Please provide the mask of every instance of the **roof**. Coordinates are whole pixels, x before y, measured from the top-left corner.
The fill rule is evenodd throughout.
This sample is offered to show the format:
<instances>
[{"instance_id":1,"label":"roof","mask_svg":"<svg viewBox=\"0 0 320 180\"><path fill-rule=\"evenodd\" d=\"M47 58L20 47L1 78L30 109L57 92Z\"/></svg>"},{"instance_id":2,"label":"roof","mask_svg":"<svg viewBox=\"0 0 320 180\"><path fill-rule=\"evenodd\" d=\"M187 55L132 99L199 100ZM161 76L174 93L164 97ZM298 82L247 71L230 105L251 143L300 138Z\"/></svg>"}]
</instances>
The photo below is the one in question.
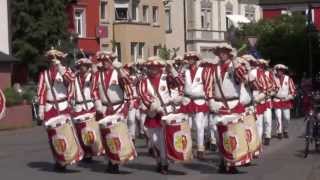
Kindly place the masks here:
<instances>
[{"instance_id":1,"label":"roof","mask_svg":"<svg viewBox=\"0 0 320 180\"><path fill-rule=\"evenodd\" d=\"M20 61L18 59L12 56L6 54L0 51L0 63L3 62L15 62Z\"/></svg>"},{"instance_id":2,"label":"roof","mask_svg":"<svg viewBox=\"0 0 320 180\"><path fill-rule=\"evenodd\" d=\"M298 4L313 3L320 3L320 0L260 0L259 4L262 5L274 5L289 4Z\"/></svg>"}]
</instances>

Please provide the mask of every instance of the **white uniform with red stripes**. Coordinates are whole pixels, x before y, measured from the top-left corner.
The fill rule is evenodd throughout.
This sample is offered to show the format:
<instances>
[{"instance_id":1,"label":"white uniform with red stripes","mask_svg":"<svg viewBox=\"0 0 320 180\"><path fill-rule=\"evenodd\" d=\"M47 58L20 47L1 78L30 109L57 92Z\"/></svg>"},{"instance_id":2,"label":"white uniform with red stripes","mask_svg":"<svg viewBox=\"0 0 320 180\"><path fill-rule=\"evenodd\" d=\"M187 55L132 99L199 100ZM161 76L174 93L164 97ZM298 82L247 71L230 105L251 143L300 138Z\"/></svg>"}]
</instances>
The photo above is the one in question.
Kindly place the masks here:
<instances>
[{"instance_id":1,"label":"white uniform with red stripes","mask_svg":"<svg viewBox=\"0 0 320 180\"><path fill-rule=\"evenodd\" d=\"M280 76L282 77L275 76L275 81L277 85L278 89L278 90L273 100L273 107L275 108L275 112L277 121L277 133L278 133L288 132L289 123L290 119L290 109L293 108L293 101L294 97L296 94L295 86L293 80L287 75Z\"/></svg>"},{"instance_id":2,"label":"white uniform with red stripes","mask_svg":"<svg viewBox=\"0 0 320 180\"><path fill-rule=\"evenodd\" d=\"M258 131L258 134L262 141L263 131L263 123L264 113L267 109L267 105L265 100L266 96L266 78L264 70L261 68L258 67L253 69L249 72L249 82L251 83L253 99L255 107L255 111L256 113L257 119L256 123Z\"/></svg>"}]
</instances>

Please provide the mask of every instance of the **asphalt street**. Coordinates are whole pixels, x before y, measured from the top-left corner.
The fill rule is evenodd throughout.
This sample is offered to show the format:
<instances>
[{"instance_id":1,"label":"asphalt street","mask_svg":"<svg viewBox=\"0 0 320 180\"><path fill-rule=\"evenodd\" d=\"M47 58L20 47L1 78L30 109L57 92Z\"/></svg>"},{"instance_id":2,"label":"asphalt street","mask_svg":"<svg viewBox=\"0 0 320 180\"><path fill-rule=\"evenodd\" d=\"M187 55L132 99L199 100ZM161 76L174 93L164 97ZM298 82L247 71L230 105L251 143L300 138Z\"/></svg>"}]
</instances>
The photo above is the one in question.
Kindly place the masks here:
<instances>
[{"instance_id":1,"label":"asphalt street","mask_svg":"<svg viewBox=\"0 0 320 180\"><path fill-rule=\"evenodd\" d=\"M320 154L312 153L307 159L303 158L304 140L303 136L304 122L300 119L296 119L291 122L290 133L290 138L282 140L272 139L271 145L263 148L263 154L260 159L254 161L252 166L240 168L240 173L235 175L220 174L217 172L218 160L218 156L214 153L207 152L205 161L194 160L191 164L170 164L170 170L169 175L164 176L155 172L154 160L148 154L143 141L138 141L137 146L139 154L138 158L127 165L121 167L121 175L113 175L105 173L106 163L103 157L95 159L94 163L90 164L81 164L69 166L67 173L60 173L54 172L52 168L53 162L48 143L45 129L42 127L13 131L0 132L0 180L17 180L21 179L40 180L73 180L86 179L103 180L148 179L156 180L161 179L192 180L196 179L199 180L213 179L222 180L226 179L237 180L320 180Z\"/></svg>"}]
</instances>

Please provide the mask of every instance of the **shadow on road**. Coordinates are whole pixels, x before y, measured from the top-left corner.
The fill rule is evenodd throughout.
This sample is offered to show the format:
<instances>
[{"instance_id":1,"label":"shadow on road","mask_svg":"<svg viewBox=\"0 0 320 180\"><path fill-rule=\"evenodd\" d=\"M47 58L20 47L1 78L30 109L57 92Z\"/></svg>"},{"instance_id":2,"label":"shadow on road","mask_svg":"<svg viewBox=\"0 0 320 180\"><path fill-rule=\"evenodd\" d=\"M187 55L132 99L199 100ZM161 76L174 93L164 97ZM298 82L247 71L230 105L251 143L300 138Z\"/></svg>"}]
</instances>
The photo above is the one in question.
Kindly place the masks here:
<instances>
[{"instance_id":1,"label":"shadow on road","mask_svg":"<svg viewBox=\"0 0 320 180\"><path fill-rule=\"evenodd\" d=\"M192 163L188 164L184 164L183 166L188 169L196 171L198 171L202 174L216 174L217 172L217 170L215 166L210 166L205 164L195 163Z\"/></svg>"},{"instance_id":2,"label":"shadow on road","mask_svg":"<svg viewBox=\"0 0 320 180\"><path fill-rule=\"evenodd\" d=\"M89 163L84 163L82 162L78 164L79 167L88 169L92 171L92 172L103 173L107 173L107 162L99 161L94 160L93 162ZM125 171L122 170L120 165L120 174L127 175L127 174L131 174L131 172Z\"/></svg>"},{"instance_id":3,"label":"shadow on road","mask_svg":"<svg viewBox=\"0 0 320 180\"><path fill-rule=\"evenodd\" d=\"M54 164L49 162L31 162L26 165L31 168L40 170L41 171L49 172L64 173L64 174L67 173L77 173L81 172L77 170L66 169L66 171L62 172L58 172L54 170Z\"/></svg>"},{"instance_id":4,"label":"shadow on road","mask_svg":"<svg viewBox=\"0 0 320 180\"><path fill-rule=\"evenodd\" d=\"M297 150L295 154L294 154L296 157L306 159L304 156L304 152L305 154L304 150L298 150L298 152ZM319 155L320 157L320 152L316 152L314 149L310 149L309 153L307 158L311 158L313 157L309 157L309 156L313 155Z\"/></svg>"},{"instance_id":5,"label":"shadow on road","mask_svg":"<svg viewBox=\"0 0 320 180\"><path fill-rule=\"evenodd\" d=\"M133 169L138 170L147 171L156 173L156 167L155 165L151 165L136 163L131 163L124 166L130 169ZM185 175L188 173L184 172L175 170L169 168L169 170L168 174L171 175Z\"/></svg>"}]
</instances>

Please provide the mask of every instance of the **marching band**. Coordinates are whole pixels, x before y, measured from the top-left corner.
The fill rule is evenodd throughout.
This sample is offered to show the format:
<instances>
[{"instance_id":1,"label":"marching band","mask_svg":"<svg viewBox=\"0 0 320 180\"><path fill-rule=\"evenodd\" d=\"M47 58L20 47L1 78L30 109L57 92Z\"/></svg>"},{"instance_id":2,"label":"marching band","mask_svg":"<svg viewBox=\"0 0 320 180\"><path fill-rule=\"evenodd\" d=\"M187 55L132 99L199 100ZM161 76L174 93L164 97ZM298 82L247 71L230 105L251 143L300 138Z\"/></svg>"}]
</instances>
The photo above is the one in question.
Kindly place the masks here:
<instances>
[{"instance_id":1,"label":"marching band","mask_svg":"<svg viewBox=\"0 0 320 180\"><path fill-rule=\"evenodd\" d=\"M141 59L134 64L123 65L117 61L117 57L113 52L101 51L96 53L97 62L93 62L91 58L83 57L77 60L74 72L64 65L65 54L53 48L45 54L51 67L41 72L38 86L39 114L47 132L57 171L64 171L68 165L81 161L90 162L94 156L107 156L108 162L107 172L119 174L119 165L123 165L136 158L138 154L135 149L135 142L136 136L145 137L150 153L155 157L155 170L163 175L168 174L169 161L184 163L191 162L194 153L196 158L203 160L207 149L219 152L220 159L219 172L224 173L238 173L237 167L250 164L255 158L259 158L262 148L262 144L268 146L271 140L272 122L272 109L274 109L277 125L276 132L279 139L289 137L290 110L293 106L293 100L296 94L293 81L287 73L288 67L279 63L270 69L269 61L262 59L257 59L251 55L246 54L238 57L234 48L229 45L216 46L212 51L219 60L216 62L203 60L196 52L188 52L182 57L177 57L173 60L163 60L158 57L150 57L146 60ZM193 146L193 136L195 141Z\"/></svg>"}]
</instances>

